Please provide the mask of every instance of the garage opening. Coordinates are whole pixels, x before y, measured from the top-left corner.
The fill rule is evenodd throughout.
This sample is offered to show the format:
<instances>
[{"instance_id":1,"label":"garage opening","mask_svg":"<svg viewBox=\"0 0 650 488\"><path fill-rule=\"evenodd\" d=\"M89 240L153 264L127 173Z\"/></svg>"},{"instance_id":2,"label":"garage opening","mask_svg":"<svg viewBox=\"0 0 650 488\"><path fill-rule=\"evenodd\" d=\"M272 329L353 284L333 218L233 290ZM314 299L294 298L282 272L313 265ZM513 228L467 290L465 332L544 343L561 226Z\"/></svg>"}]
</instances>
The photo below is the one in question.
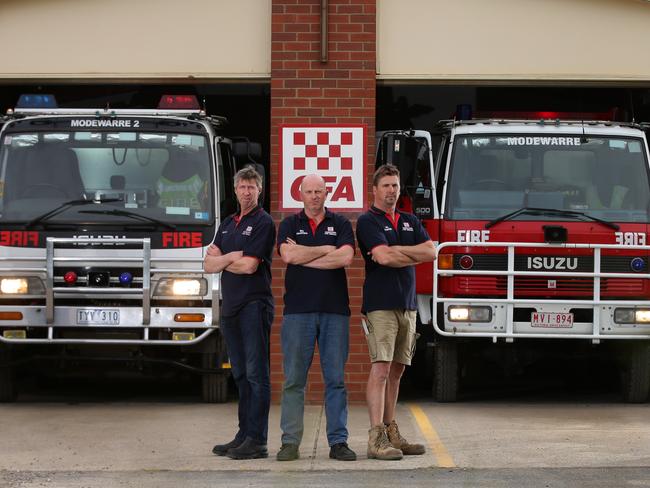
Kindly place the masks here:
<instances>
[{"instance_id":1,"label":"garage opening","mask_svg":"<svg viewBox=\"0 0 650 488\"><path fill-rule=\"evenodd\" d=\"M399 129L432 129L437 121L445 119L453 119L462 110L471 110L472 114L484 117L490 114L522 112L550 112L592 114L611 114L619 121L650 121L650 83L646 86L594 86L566 85L542 86L520 85L426 85L404 84L380 84L377 89L377 130Z\"/></svg>"}]
</instances>

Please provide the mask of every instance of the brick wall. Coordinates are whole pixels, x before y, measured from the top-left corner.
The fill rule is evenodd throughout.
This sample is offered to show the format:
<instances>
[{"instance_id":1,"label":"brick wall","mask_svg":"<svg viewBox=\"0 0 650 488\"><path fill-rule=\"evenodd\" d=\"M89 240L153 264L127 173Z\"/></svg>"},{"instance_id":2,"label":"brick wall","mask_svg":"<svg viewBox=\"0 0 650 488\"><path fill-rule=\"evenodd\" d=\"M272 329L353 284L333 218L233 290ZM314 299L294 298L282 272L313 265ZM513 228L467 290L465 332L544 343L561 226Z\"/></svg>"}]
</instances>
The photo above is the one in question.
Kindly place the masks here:
<instances>
[{"instance_id":1,"label":"brick wall","mask_svg":"<svg viewBox=\"0 0 650 488\"><path fill-rule=\"evenodd\" d=\"M273 219L278 223L288 214L279 212L279 129L281 124L365 124L367 128L367 179L369 183L374 161L376 46L376 0L330 0L328 14L328 63L320 62L320 0L272 0L271 115L271 206ZM350 402L365 402L365 387L369 365L367 349L360 325L360 311L364 273L362 260L357 252L353 265L348 270L348 282L351 305L350 353L346 373L346 381ZM276 258L273 265L273 290L276 302L276 314L271 341L271 376L273 401L279 400L283 378L280 333L283 304L284 264ZM322 400L323 386L317 354L309 376L307 401L316 403ZM354 224L358 214L347 214Z\"/></svg>"}]
</instances>

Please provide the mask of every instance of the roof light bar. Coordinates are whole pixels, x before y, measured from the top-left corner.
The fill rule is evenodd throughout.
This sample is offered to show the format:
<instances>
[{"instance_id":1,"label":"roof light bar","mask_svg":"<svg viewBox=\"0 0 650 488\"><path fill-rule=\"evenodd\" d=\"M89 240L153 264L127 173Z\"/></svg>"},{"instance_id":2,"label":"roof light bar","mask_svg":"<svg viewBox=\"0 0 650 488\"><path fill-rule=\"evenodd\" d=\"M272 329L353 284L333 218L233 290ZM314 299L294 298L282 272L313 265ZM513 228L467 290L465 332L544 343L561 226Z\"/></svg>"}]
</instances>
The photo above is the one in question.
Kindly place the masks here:
<instances>
[{"instance_id":1,"label":"roof light bar","mask_svg":"<svg viewBox=\"0 0 650 488\"><path fill-rule=\"evenodd\" d=\"M474 113L474 118L514 119L518 119L541 120L539 119L552 120L616 120L617 111L615 108L608 111L602 112L579 112L545 111L484 111Z\"/></svg>"},{"instance_id":2,"label":"roof light bar","mask_svg":"<svg viewBox=\"0 0 650 488\"><path fill-rule=\"evenodd\" d=\"M55 97L51 94L21 94L17 102L16 108L47 108L49 109L58 107Z\"/></svg>"},{"instance_id":3,"label":"roof light bar","mask_svg":"<svg viewBox=\"0 0 650 488\"><path fill-rule=\"evenodd\" d=\"M158 105L158 109L184 109L197 110L200 108L198 100L196 96L192 95L163 95Z\"/></svg>"}]
</instances>

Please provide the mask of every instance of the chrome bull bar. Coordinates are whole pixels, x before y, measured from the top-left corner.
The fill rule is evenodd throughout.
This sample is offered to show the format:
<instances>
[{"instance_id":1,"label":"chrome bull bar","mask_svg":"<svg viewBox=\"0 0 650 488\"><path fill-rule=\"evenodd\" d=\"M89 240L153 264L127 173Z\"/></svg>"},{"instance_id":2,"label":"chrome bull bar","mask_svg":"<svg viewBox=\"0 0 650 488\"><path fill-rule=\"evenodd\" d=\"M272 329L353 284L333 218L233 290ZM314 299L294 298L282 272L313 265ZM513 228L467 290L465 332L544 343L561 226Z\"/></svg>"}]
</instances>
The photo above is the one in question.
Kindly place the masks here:
<instances>
[{"instance_id":1,"label":"chrome bull bar","mask_svg":"<svg viewBox=\"0 0 650 488\"><path fill-rule=\"evenodd\" d=\"M143 280L141 289L128 290L132 294L142 296L142 310L143 314L142 325L148 325L150 321L151 311L150 301L151 249L149 238L138 239L130 238L121 239L113 238L92 238L84 239L84 243L113 244L140 244L142 248L142 258L119 258L120 261L137 262L141 259ZM74 293L70 289L54 286L54 262L80 263L85 261L81 258L70 257L66 258L56 257L54 250L56 244L78 244L80 240L73 238L54 238L48 237L46 241L46 322L51 325L54 321L54 299L56 294ZM115 295L122 294L127 290L88 287L83 289L83 293L95 295ZM102 261L107 261L106 257Z\"/></svg>"},{"instance_id":2,"label":"chrome bull bar","mask_svg":"<svg viewBox=\"0 0 650 488\"><path fill-rule=\"evenodd\" d=\"M650 300L604 300L601 295L601 282L602 278L650 279L646 264L646 272L624 273L602 272L601 267L602 251L607 249L644 251L646 261L650 246L601 244L580 244L566 243L560 244L504 242L447 242L437 245L438 257L445 248L471 248L501 247L507 249L507 269L503 270L439 269L439 259L433 262L433 292L431 306L432 323L436 332L442 336L457 337L490 337L496 342L500 337L510 343L516 338L588 339L595 343L599 343L601 339L650 340L650 323L626 328L622 327L610 332L604 331L605 323L613 312L607 311L607 307L650 308ZM578 333L565 330L565 332L535 332L524 330L524 322L514 322L514 308L521 305L546 308L577 306L581 308L591 308L593 312L593 322L584 326L589 329ZM523 248L580 249L593 249L593 272L580 272L548 270L530 271L515 270L515 249ZM561 299L515 298L515 276L589 278L593 279L593 294L591 299ZM458 275L471 276L506 276L506 298L479 298L439 297L440 279ZM504 323L497 331L495 324L483 325L471 322L451 322L447 320L447 307L453 304L470 306L479 305L503 308L504 313L500 313ZM439 323L438 309L440 304L443 308L443 320L445 324L451 326L451 330ZM496 313L491 317L494 322ZM472 254L470 251L461 254Z\"/></svg>"}]
</instances>

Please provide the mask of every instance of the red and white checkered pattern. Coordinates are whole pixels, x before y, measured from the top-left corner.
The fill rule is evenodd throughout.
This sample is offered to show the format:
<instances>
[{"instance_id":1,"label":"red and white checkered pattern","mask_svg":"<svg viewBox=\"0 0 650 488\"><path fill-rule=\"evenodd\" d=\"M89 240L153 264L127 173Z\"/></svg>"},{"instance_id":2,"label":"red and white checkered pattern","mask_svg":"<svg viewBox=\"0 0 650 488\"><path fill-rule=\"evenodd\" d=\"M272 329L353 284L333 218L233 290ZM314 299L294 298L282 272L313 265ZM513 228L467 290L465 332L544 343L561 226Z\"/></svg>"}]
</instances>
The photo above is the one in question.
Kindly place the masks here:
<instances>
[{"instance_id":1,"label":"red and white checkered pattern","mask_svg":"<svg viewBox=\"0 0 650 488\"><path fill-rule=\"evenodd\" d=\"M330 133L325 131L318 131L309 133L309 142L307 139L308 133L305 131L297 131L293 133L293 146L294 150L293 165L293 170L306 170L307 166L312 167L315 162L314 170L322 171L329 171L336 168L343 170L351 170L353 166L352 157L353 132L342 132L334 133L330 138Z\"/></svg>"},{"instance_id":2,"label":"red and white checkered pattern","mask_svg":"<svg viewBox=\"0 0 650 488\"><path fill-rule=\"evenodd\" d=\"M281 128L282 186L282 194L281 209L302 208L302 203L297 197L297 185L296 180L309 174L319 174L325 178L329 192L327 206L334 209L361 210L364 202L365 160L365 128L361 126L344 127L335 126L292 127L286 126ZM347 191L336 191L342 183Z\"/></svg>"}]
</instances>

